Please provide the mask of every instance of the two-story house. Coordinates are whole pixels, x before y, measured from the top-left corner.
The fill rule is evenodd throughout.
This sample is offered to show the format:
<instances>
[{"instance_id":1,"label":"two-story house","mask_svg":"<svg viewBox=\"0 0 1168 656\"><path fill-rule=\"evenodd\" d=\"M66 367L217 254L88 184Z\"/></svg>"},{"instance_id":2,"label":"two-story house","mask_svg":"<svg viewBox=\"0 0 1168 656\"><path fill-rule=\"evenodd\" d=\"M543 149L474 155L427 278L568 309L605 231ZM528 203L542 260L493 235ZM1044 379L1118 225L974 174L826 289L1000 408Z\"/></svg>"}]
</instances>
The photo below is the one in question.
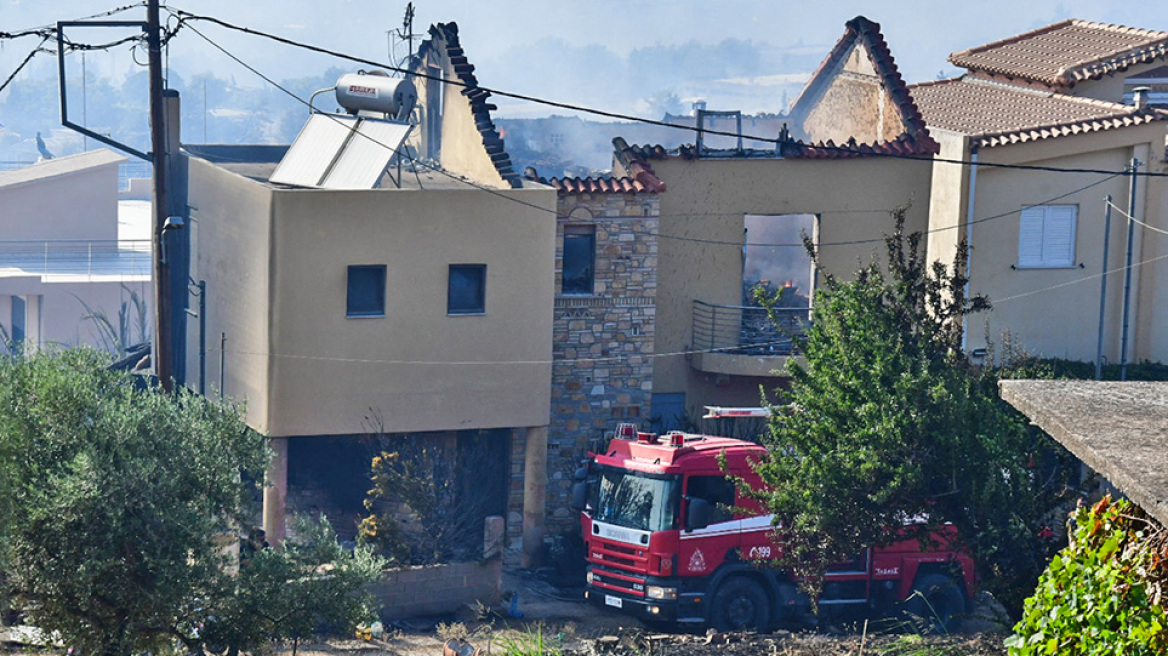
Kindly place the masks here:
<instances>
[{"instance_id":1,"label":"two-story house","mask_svg":"<svg viewBox=\"0 0 1168 656\"><path fill-rule=\"evenodd\" d=\"M306 112L307 125L292 147L188 147L193 279L206 281L207 386L246 402L247 423L269 437L275 456L265 497L264 521L270 536L282 536L286 503L301 492L315 492L304 504L341 512L350 530L367 488L372 449L394 450L410 443L439 452L458 468L451 474L461 499L480 505L484 514L508 516L507 537L511 548L539 549L543 524L552 349L556 191L515 174L490 116L489 93L479 87L452 23L433 26L412 62L411 87L418 103L397 122L379 119L366 110L350 115ZM368 77L342 90L353 95L376 96L375 86L389 79ZM189 327L188 360L196 359L197 327Z\"/></svg>"},{"instance_id":2,"label":"two-story house","mask_svg":"<svg viewBox=\"0 0 1168 656\"><path fill-rule=\"evenodd\" d=\"M1161 178L1123 175L1136 161L1140 173L1164 174L1166 112L1152 107L1143 84L1159 76L1168 58L1168 33L1076 20L1069 20L950 55L950 62L968 70L961 77L914 85L910 89L940 150L931 185L928 252L933 259L949 260L960 237L970 243L971 292L988 294L994 309L967 326L967 350L986 349L987 340L1000 343L1004 334L1034 355L1092 361L1099 350L1107 362L1167 359L1168 343L1162 327L1168 319L1168 298L1158 281L1168 272L1161 256L1168 248L1162 231L1168 226L1168 203Z\"/></svg>"}]
</instances>

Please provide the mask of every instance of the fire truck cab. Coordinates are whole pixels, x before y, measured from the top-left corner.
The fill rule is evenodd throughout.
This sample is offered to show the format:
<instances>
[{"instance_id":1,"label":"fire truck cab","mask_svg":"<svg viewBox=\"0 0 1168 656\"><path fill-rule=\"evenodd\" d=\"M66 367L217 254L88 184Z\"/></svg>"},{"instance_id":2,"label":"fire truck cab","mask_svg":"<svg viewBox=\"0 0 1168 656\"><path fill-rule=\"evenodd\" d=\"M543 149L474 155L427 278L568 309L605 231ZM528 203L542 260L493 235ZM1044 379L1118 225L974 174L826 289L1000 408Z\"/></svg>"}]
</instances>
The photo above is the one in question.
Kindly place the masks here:
<instances>
[{"instance_id":1,"label":"fire truck cab","mask_svg":"<svg viewBox=\"0 0 1168 656\"><path fill-rule=\"evenodd\" d=\"M750 463L766 453L761 445L735 439L675 432L662 436L637 431L630 425L622 425L603 453L594 453L573 490L573 505L581 510L587 562L586 598L597 604L628 613L649 621L712 626L720 630L764 629L781 624L806 625L816 622L808 596L798 591L796 581L776 567L759 567L780 554L770 535L773 517L755 500L743 495L726 475L740 477L754 487L761 483ZM932 551L925 551L915 539L864 551L854 561L833 566L825 576L819 614L845 610L868 611L890 608L903 601L911 612L947 625L963 614L975 581L972 559L948 546L953 535L943 530L931 537Z\"/></svg>"}]
</instances>

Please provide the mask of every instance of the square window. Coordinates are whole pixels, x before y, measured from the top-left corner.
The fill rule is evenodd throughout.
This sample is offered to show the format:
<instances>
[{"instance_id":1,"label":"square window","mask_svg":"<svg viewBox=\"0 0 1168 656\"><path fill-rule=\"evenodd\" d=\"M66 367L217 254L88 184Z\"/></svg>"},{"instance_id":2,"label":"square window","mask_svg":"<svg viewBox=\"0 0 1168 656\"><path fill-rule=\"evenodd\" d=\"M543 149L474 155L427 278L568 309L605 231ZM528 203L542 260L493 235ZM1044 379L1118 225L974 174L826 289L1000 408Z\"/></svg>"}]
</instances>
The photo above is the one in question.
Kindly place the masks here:
<instances>
[{"instance_id":1,"label":"square window","mask_svg":"<svg viewBox=\"0 0 1168 656\"><path fill-rule=\"evenodd\" d=\"M1032 206L1021 211L1019 229L1018 268L1067 268L1075 266L1075 241L1077 206L1071 205Z\"/></svg>"},{"instance_id":2,"label":"square window","mask_svg":"<svg viewBox=\"0 0 1168 656\"><path fill-rule=\"evenodd\" d=\"M449 266L448 287L448 314L481 314L485 312L485 299L486 265L480 264L453 264Z\"/></svg>"},{"instance_id":3,"label":"square window","mask_svg":"<svg viewBox=\"0 0 1168 656\"><path fill-rule=\"evenodd\" d=\"M386 283L386 265L361 265L348 267L347 288L347 317L377 317L385 315Z\"/></svg>"},{"instance_id":4,"label":"square window","mask_svg":"<svg viewBox=\"0 0 1168 656\"><path fill-rule=\"evenodd\" d=\"M561 293L566 294L592 294L594 290L595 234L595 226L565 226L563 249Z\"/></svg>"}]
</instances>

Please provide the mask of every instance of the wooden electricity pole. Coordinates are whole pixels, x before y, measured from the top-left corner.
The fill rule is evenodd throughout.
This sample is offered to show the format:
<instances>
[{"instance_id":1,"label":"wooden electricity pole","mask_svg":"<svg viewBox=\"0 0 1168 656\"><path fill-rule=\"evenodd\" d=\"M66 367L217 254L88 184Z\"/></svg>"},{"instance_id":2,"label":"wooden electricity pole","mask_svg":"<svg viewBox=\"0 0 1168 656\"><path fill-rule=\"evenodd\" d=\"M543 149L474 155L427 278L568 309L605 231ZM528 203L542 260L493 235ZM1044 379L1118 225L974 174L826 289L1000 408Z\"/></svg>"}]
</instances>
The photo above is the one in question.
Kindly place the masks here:
<instances>
[{"instance_id":1,"label":"wooden electricity pole","mask_svg":"<svg viewBox=\"0 0 1168 656\"><path fill-rule=\"evenodd\" d=\"M160 383L167 391L173 391L173 353L169 266L163 256L169 206L168 197L168 160L165 115L163 104L162 43L159 0L147 0L147 34L149 77L151 145L151 156L153 167L153 197L154 219L152 235L153 251L153 277L155 296L155 347L151 358Z\"/></svg>"}]
</instances>

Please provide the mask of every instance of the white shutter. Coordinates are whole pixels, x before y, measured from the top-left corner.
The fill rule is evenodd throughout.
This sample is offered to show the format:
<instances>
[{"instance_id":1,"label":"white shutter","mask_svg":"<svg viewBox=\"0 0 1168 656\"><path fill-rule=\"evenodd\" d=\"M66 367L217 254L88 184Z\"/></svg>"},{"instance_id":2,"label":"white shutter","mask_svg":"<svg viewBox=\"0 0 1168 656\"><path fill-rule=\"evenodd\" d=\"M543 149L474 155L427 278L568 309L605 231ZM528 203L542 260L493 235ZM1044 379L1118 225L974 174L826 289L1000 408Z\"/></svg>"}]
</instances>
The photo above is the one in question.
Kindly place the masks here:
<instances>
[{"instance_id":1,"label":"white shutter","mask_svg":"<svg viewBox=\"0 0 1168 656\"><path fill-rule=\"evenodd\" d=\"M1018 267L1037 267L1042 266L1043 254L1043 228L1045 212L1043 207L1031 207L1022 211L1020 218L1018 255Z\"/></svg>"},{"instance_id":2,"label":"white shutter","mask_svg":"<svg viewBox=\"0 0 1168 656\"><path fill-rule=\"evenodd\" d=\"M1044 227L1044 234L1043 257L1045 266L1056 267L1073 267L1074 261L1076 210L1076 206L1053 206L1047 208L1047 215Z\"/></svg>"},{"instance_id":3,"label":"white shutter","mask_svg":"<svg viewBox=\"0 0 1168 656\"><path fill-rule=\"evenodd\" d=\"M1059 205L1057 206L1037 206L1023 210L1020 217L1018 261L1018 266L1022 268L1054 268L1073 267L1075 262L1075 241L1077 206L1071 205Z\"/></svg>"}]
</instances>

